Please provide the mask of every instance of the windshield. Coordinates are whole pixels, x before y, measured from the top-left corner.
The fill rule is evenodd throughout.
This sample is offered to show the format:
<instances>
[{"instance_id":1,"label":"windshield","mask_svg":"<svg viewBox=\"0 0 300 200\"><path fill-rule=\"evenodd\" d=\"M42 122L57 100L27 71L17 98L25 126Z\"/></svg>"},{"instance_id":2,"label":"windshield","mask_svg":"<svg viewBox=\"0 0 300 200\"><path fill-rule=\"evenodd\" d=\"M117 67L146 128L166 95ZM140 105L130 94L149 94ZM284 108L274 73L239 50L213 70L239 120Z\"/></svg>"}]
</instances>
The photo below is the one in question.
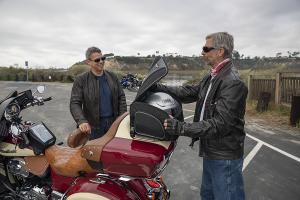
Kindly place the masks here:
<instances>
[{"instance_id":1,"label":"windshield","mask_svg":"<svg viewBox=\"0 0 300 200\"><path fill-rule=\"evenodd\" d=\"M167 75L168 71L167 65L166 64L162 57L157 57L151 65L150 68L149 73L143 81L143 82L137 93L136 97L134 101L137 101L141 99L146 92L151 86L159 81L164 77Z\"/></svg>"}]
</instances>

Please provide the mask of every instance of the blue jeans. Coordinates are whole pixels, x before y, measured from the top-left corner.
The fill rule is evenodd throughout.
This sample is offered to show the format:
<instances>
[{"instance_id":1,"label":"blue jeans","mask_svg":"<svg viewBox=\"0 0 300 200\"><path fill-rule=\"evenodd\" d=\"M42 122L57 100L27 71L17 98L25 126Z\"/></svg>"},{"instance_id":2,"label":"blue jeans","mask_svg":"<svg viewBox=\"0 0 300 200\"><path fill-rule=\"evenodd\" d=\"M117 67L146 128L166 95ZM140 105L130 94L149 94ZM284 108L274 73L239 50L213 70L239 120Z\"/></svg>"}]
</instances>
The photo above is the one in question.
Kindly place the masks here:
<instances>
[{"instance_id":1,"label":"blue jeans","mask_svg":"<svg viewBox=\"0 0 300 200\"><path fill-rule=\"evenodd\" d=\"M200 194L202 200L244 200L245 198L243 179L242 173L243 159L231 160L213 160L203 159L203 170L201 190Z\"/></svg>"}]
</instances>

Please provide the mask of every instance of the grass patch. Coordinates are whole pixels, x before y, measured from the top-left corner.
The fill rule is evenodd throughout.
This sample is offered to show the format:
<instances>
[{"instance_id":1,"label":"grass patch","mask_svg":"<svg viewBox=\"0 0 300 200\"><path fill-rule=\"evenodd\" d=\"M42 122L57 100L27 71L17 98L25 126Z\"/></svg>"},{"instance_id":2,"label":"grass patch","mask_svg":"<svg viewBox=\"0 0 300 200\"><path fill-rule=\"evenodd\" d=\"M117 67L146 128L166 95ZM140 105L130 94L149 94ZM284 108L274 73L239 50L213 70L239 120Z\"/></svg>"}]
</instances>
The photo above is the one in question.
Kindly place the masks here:
<instances>
[{"instance_id":1,"label":"grass patch","mask_svg":"<svg viewBox=\"0 0 300 200\"><path fill-rule=\"evenodd\" d=\"M250 113L250 114L267 115L272 115L289 116L290 114L290 109L292 109L288 106L282 105L276 105L275 103L271 102L269 103L268 110L264 112L258 112L256 111L257 101L253 100L249 100L248 102L247 100L247 107L246 111Z\"/></svg>"},{"instance_id":2,"label":"grass patch","mask_svg":"<svg viewBox=\"0 0 300 200\"><path fill-rule=\"evenodd\" d=\"M268 110L264 112L258 112L256 111L257 101L252 100L250 101L251 100L247 101L246 110L246 119L258 119L259 121L263 121L266 125L273 126L279 126L283 125L286 126L290 126L290 109L292 109L288 106L282 105L277 105L271 102L268 107Z\"/></svg>"}]
</instances>

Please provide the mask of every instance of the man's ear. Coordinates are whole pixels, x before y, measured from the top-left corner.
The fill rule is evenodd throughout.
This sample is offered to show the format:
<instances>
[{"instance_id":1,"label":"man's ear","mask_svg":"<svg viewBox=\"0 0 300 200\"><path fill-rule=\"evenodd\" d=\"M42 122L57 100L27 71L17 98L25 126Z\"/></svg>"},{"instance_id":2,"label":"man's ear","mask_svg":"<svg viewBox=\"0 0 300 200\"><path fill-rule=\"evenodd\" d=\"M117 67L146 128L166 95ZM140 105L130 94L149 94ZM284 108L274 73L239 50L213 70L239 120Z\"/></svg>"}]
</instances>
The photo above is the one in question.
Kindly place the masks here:
<instances>
[{"instance_id":1,"label":"man's ear","mask_svg":"<svg viewBox=\"0 0 300 200\"><path fill-rule=\"evenodd\" d=\"M220 48L219 50L219 54L221 57L225 57L225 49L224 48Z\"/></svg>"},{"instance_id":2,"label":"man's ear","mask_svg":"<svg viewBox=\"0 0 300 200\"><path fill-rule=\"evenodd\" d=\"M88 65L90 64L90 61L88 59L83 62Z\"/></svg>"}]
</instances>

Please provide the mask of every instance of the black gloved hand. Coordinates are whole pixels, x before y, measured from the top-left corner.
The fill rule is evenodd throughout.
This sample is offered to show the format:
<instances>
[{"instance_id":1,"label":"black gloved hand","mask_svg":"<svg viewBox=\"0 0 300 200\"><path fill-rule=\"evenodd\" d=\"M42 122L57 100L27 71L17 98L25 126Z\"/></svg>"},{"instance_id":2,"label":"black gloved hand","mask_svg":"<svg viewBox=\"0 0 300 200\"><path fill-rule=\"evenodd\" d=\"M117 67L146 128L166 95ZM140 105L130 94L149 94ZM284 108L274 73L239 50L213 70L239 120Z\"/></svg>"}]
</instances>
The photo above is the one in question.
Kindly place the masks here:
<instances>
[{"instance_id":1,"label":"black gloved hand","mask_svg":"<svg viewBox=\"0 0 300 200\"><path fill-rule=\"evenodd\" d=\"M184 135L184 122L181 122L173 118L169 118L171 119L166 119L164 122L164 127L166 132L171 135Z\"/></svg>"}]
</instances>

